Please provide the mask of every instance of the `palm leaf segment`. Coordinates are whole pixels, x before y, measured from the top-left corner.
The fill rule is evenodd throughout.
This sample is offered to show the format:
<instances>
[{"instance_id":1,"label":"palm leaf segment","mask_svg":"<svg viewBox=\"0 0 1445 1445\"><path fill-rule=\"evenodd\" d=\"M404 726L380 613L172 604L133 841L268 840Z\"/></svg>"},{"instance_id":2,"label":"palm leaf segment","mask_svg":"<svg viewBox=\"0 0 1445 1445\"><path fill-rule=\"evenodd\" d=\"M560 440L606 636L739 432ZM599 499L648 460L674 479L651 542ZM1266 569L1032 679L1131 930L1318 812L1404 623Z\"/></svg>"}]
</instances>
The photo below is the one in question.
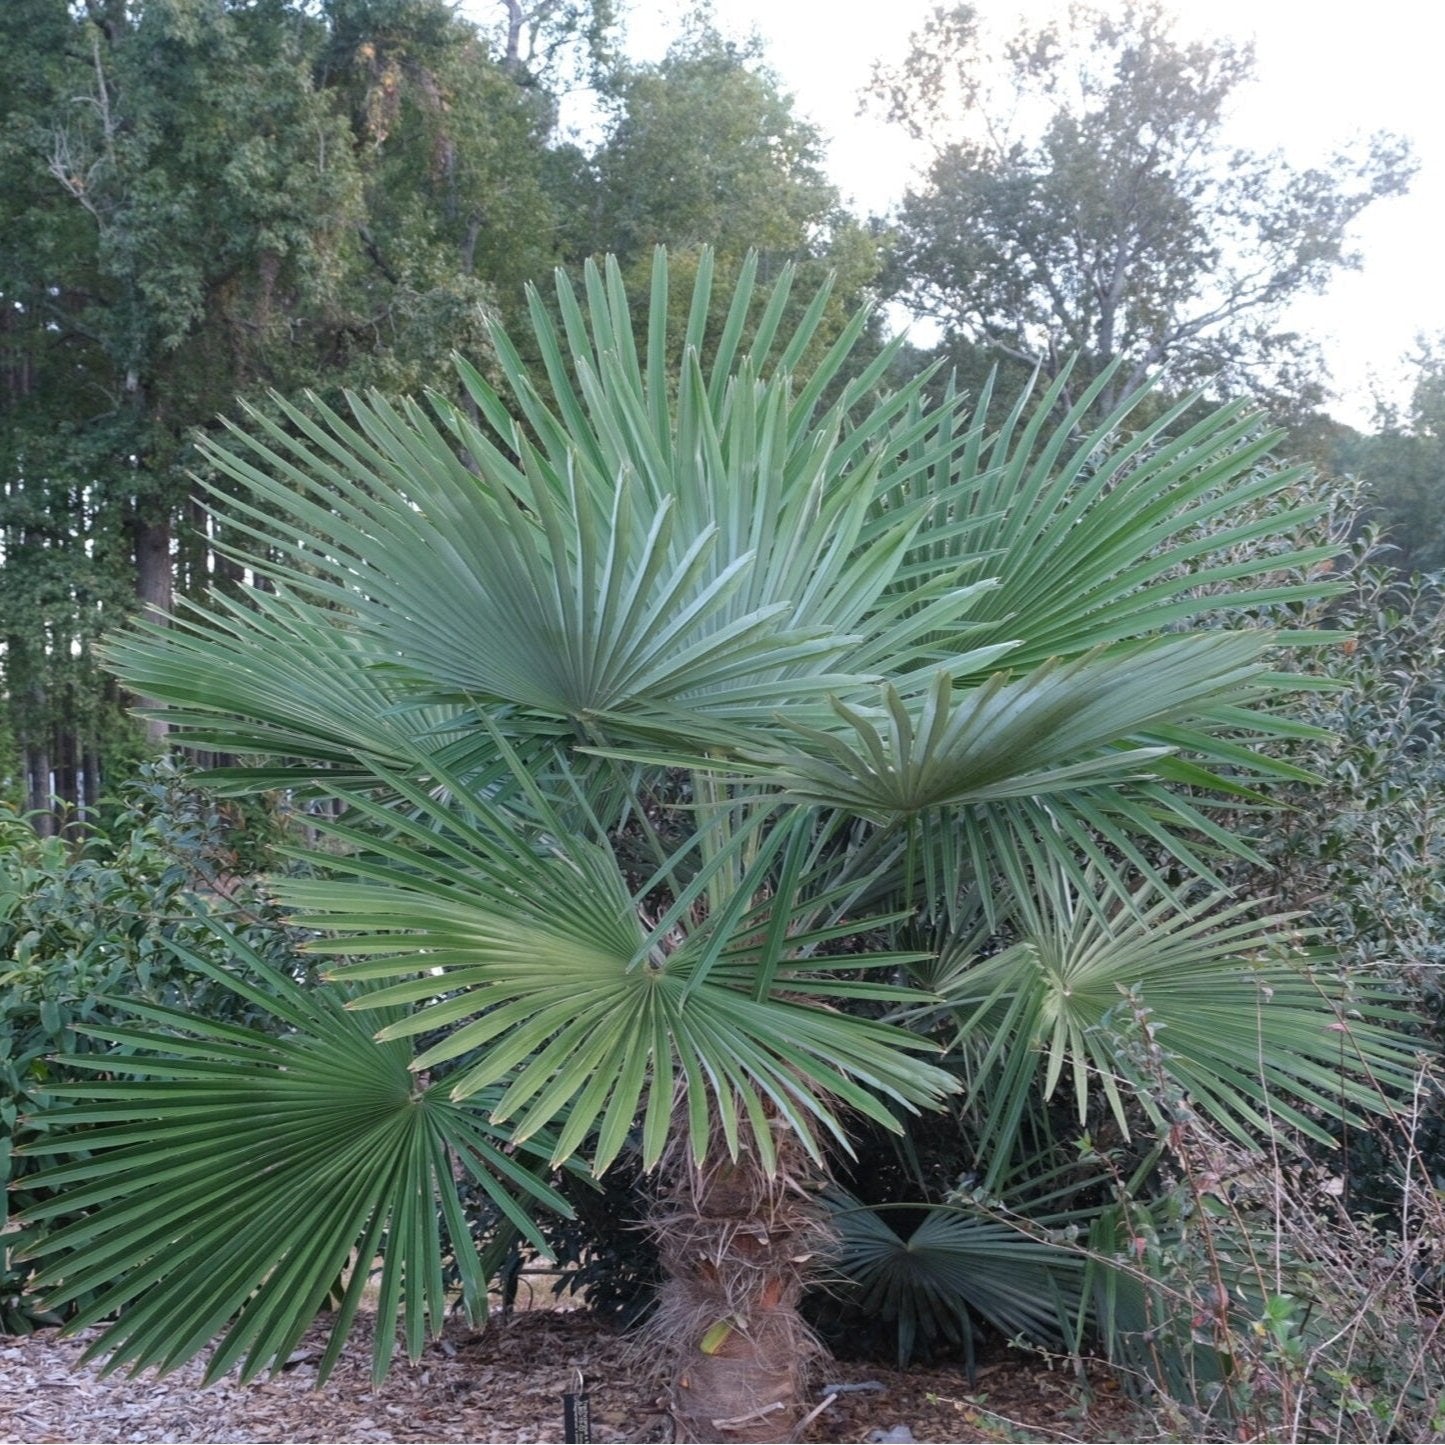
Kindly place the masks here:
<instances>
[{"instance_id":1,"label":"palm leaf segment","mask_svg":"<svg viewBox=\"0 0 1445 1445\"><path fill-rule=\"evenodd\" d=\"M315 401L308 411L280 402L208 457L235 496L217 498L230 530L255 539L243 561L278 591L254 594L258 615L195 616L178 637L141 629L111 646L114 666L192 742L338 768L337 750L391 758L402 698L516 710L516 726L564 723L598 739L644 739L735 754L776 735L778 713L849 748L857 720L899 716L955 771L975 733L936 729L939 714L957 712L994 735L1011 725L1023 698L1053 698L1074 681L1106 693L1126 682L1112 739L1089 738L1065 760L1102 779L1134 776L1141 757L1105 758L1114 739L1220 757L1229 772L1268 766L1212 744L1212 735L1252 720L1221 708L1245 699L1243 656L1184 646L1177 629L1230 594L1249 605L1300 593L1298 586L1247 586L1271 561L1211 566L1210 527L1284 478L1253 474L1273 439L1233 408L1169 442L1162 419L1125 445L1112 442L1128 406L1095 430L1083 426L1090 394L1055 428L1058 388L989 435L984 404L971 413L956 396L926 401L923 377L880 399L891 348L849 380L846 370L866 320L860 313L803 381L795 371L821 342L822 293L789 330L789 277L759 300L746 269L719 337L706 336L712 268L701 267L679 358L670 355L667 265L659 254L642 352L615 265L586 271L586 308L559 274L556 319L532 296L538 378L500 328L494 332L502 389L459 362L473 415L436 395L429 406L352 396L349 419ZM296 637L295 665L268 678L259 664L285 633ZM893 811L897 802L869 785L867 759L838 759L845 772L862 773L870 811ZM1154 712L1139 681L1155 664L1171 685ZM342 703L356 722L328 737L323 722ZM1130 638L1173 632L1156 660ZM1060 671L1060 659L1087 658L1086 679ZM1249 540L1260 523L1225 529L1226 542ZM1032 756L1020 775L1049 769L1059 759ZM804 762L768 757L789 781ZM334 656L348 695L325 681ZM365 687L349 680L382 669Z\"/></svg>"},{"instance_id":2,"label":"palm leaf segment","mask_svg":"<svg viewBox=\"0 0 1445 1445\"><path fill-rule=\"evenodd\" d=\"M971 1362L975 1314L1006 1336L1054 1342L1082 1299L1083 1260L1077 1255L1043 1241L1029 1238L1016 1229L957 1204L935 1206L905 1235L894 1228L882 1211L870 1209L840 1190L829 1195L830 1221L838 1236L837 1267L849 1282L856 1305L866 1316L887 1322L896 1329L899 1366L907 1364L917 1346L941 1337L964 1346Z\"/></svg>"},{"instance_id":3,"label":"palm leaf segment","mask_svg":"<svg viewBox=\"0 0 1445 1445\"><path fill-rule=\"evenodd\" d=\"M374 1040L375 1015L363 1022L343 1007L347 992L299 986L232 937L246 980L176 946L187 963L246 997L278 1025L275 1034L200 1019L129 1000L116 1002L152 1026L92 1031L120 1049L64 1059L71 1068L105 1071L101 1079L52 1089L63 1105L35 1118L43 1133L28 1153L84 1155L34 1176L34 1186L57 1193L29 1214L37 1223L85 1212L41 1239L33 1252L49 1260L36 1282L56 1308L98 1290L68 1327L76 1330L119 1313L87 1353L110 1355L107 1368L174 1367L222 1336L206 1370L209 1382L244 1360L243 1379L282 1365L340 1282L341 1300L318 1371L323 1378L334 1364L365 1296L375 1283L374 1372L379 1379L394 1352L398 1316L413 1360L428 1333L439 1333L451 1301L443 1283L443 1258L453 1258L472 1322L486 1320L488 1265L475 1253L458 1181L475 1180L504 1219L546 1252L530 1214L541 1204L567 1213L568 1206L478 1109L451 1101L445 1083L420 1084L407 1045Z\"/></svg>"},{"instance_id":4,"label":"palm leaf segment","mask_svg":"<svg viewBox=\"0 0 1445 1445\"><path fill-rule=\"evenodd\" d=\"M1388 1109L1391 1095L1408 1083L1416 1066L1415 1045L1399 1028L1403 1018L1378 991L1341 982L1326 951L1310 945L1289 916L1258 918L1253 905L1208 892L1185 907L1147 883L1099 908L1057 870L1016 902L1017 940L991 957L959 956L933 977L956 1022L954 1045L976 1086L981 1154L992 1159L990 1179L1007 1166L1035 1089L1047 1097L1067 1083L1082 1125L1094 1098L1102 1097L1127 1136L1127 1099L1140 1101L1158 1123L1167 1123L1167 1093L1208 1115L1248 1147L1284 1124L1326 1144L1332 1141L1320 1118L1362 1120L1362 1115Z\"/></svg>"},{"instance_id":5,"label":"palm leaf segment","mask_svg":"<svg viewBox=\"0 0 1445 1445\"><path fill-rule=\"evenodd\" d=\"M801 814L772 828L760 844L756 828L739 831L698 870L664 915L645 927L647 884L634 894L608 847L587 837L537 793L531 820L454 787L446 805L398 777L392 784L414 807L405 817L355 795L355 816L374 825L320 824L355 850L336 870L353 877L284 884L302 925L326 930L325 951L349 957L341 976L369 980L415 975L354 1002L361 1009L411 1006L412 1011L382 1029L381 1038L445 1035L414 1062L419 1069L462 1058L454 1098L505 1083L490 1112L522 1140L555 1123L554 1162L570 1158L591 1139L598 1172L614 1162L640 1115L644 1166L657 1163L681 1108L695 1158L705 1157L714 1118L735 1152L741 1126L770 1168L778 1119L820 1159L819 1126L847 1148L835 1101L842 1101L893 1130L898 1122L879 1096L909 1109L932 1106L956 1087L951 1075L912 1056L935 1046L906 1030L837 1011L829 1002L852 999L900 1003L912 996L867 974L917 960L920 955L880 951L829 957L838 942L879 927L878 918L838 920L842 898L818 894L811 885L812 822ZM711 913L690 907L719 872L739 861L756 844L724 908ZM770 899L768 883L779 857L796 890Z\"/></svg>"}]
</instances>

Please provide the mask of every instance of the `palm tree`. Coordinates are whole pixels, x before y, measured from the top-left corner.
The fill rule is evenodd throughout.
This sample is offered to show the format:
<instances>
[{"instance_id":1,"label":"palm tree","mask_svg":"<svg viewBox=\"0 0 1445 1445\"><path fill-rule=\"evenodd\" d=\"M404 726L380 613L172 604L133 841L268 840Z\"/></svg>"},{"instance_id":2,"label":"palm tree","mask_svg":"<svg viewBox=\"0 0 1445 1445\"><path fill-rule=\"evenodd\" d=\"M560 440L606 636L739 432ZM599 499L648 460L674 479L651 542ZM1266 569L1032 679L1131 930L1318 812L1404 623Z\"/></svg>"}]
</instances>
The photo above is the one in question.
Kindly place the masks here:
<instances>
[{"instance_id":1,"label":"palm tree","mask_svg":"<svg viewBox=\"0 0 1445 1445\"><path fill-rule=\"evenodd\" d=\"M334 963L331 987L307 991L240 949L233 985L278 1016L279 1032L253 1032L140 1008L151 1027L112 1032L127 1057L58 1112L44 1150L86 1155L51 1172L54 1217L98 1205L41 1244L55 1303L86 1298L77 1326L116 1316L95 1344L115 1364L172 1366L222 1336L211 1372L280 1363L340 1283L330 1366L380 1256L377 1370L385 1369L399 1315L413 1355L448 1307L441 1265L450 1259L470 1312L485 1312L488 1262L472 1254L456 1180L474 1175L507 1225L540 1245L535 1210L566 1207L544 1177L552 1167L601 1172L632 1147L656 1180L654 1223L671 1276L659 1315L675 1348L670 1399L684 1438L780 1439L798 1422L809 1339L794 1306L827 1238L819 1195L857 1117L892 1128L1007 1060L1004 1095L1039 1058L1092 1078L1095 1038L1057 999L1077 961L1094 992L1208 958L1170 984L1185 1007L1276 949L1277 927L1222 925L1223 948L1199 945L1210 915L1192 896L1217 851L1244 848L1210 819L1210 797L1249 797L1285 770L1248 746L1279 728L1261 610L1297 600L1326 549L1240 561L1242 544L1296 527L1298 514L1256 506L1292 480L1266 461L1276 438L1239 405L1187 425L1188 401L1127 432L1138 397L1089 425L1106 374L1065 410L1062 383L991 416L926 376L885 392L896 349L861 355L866 314L824 337L825 292L795 306L787 275L764 295L745 266L719 333L710 335L711 264L700 267L678 346L665 257L658 253L645 325L637 331L615 264L587 268L582 298L559 272L555 312L531 295L537 368L496 328L493 376L458 360L466 404L351 396L347 412L281 401L206 451L226 525L249 536L244 596L113 641L111 665L162 710L178 744L243 756L218 782L333 800L307 875L274 884ZM1342 1051L1302 993L1283 990L1278 1005L1250 1009L1230 1043L1188 1058L1202 1106L1255 1125L1242 1053L1267 1036L1271 1087L1326 1104ZM1358 1018L1346 1062L1387 1076L1404 1058L1377 1024ZM967 1067L943 1067L937 1055L957 1035ZM985 936L1020 940L981 963Z\"/></svg>"}]
</instances>

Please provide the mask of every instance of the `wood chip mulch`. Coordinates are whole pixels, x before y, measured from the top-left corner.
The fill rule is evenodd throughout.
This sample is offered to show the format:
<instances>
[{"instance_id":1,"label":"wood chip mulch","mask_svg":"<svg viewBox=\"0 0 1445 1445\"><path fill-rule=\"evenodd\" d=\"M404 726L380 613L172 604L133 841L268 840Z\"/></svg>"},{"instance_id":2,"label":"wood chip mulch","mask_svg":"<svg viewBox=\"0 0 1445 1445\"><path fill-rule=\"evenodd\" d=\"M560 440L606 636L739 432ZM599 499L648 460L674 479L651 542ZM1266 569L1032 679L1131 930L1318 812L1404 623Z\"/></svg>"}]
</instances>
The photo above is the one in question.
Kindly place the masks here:
<instances>
[{"instance_id":1,"label":"wood chip mulch","mask_svg":"<svg viewBox=\"0 0 1445 1445\"><path fill-rule=\"evenodd\" d=\"M360 1327L325 1386L315 1389L315 1365L325 1336L318 1330L279 1375L241 1386L233 1375L202 1389L200 1363L165 1375L100 1377L99 1365L78 1366L87 1336L62 1341L52 1329L24 1338L0 1338L0 1439L17 1442L319 1442L537 1442L563 1439L561 1397L579 1368L586 1375L594 1441L657 1441L666 1437L657 1384L628 1341L600 1326L584 1312L535 1310L495 1320L481 1333L454 1323L414 1367L401 1359L377 1389L370 1380L370 1339ZM843 1390L808 1430L808 1440L858 1442L905 1425L916 1442L1066 1441L1126 1439L1127 1419L1125 1403L1099 1391L1087 1419L1081 1417L1078 1388L1072 1378L1024 1360L985 1365L972 1386L959 1369L896 1370L836 1361L827 1366L825 1383L870 1384L870 1388Z\"/></svg>"}]
</instances>

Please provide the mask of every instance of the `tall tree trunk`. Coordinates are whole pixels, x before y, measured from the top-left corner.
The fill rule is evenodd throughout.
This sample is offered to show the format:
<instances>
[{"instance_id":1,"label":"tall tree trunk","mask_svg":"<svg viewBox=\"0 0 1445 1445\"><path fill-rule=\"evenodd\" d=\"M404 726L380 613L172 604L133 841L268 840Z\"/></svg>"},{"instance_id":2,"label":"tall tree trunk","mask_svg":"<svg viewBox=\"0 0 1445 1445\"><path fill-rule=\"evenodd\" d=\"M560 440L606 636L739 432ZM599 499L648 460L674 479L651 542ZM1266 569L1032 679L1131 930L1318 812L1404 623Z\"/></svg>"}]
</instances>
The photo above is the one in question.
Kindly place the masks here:
<instances>
[{"instance_id":1,"label":"tall tree trunk","mask_svg":"<svg viewBox=\"0 0 1445 1445\"><path fill-rule=\"evenodd\" d=\"M60 821L62 834L73 835L78 781L78 746L74 730L63 722L56 722L52 741L52 760L57 817Z\"/></svg>"},{"instance_id":2,"label":"tall tree trunk","mask_svg":"<svg viewBox=\"0 0 1445 1445\"><path fill-rule=\"evenodd\" d=\"M92 742L85 749L83 761L83 786L84 790L83 815L87 817L95 808L99 800L101 784L99 754Z\"/></svg>"},{"instance_id":3,"label":"tall tree trunk","mask_svg":"<svg viewBox=\"0 0 1445 1445\"><path fill-rule=\"evenodd\" d=\"M38 741L24 749L28 784L27 808L33 815L33 823L38 836L52 837L56 830L56 821L53 809L51 781L51 757L46 741ZM42 729L38 736L43 739L47 730Z\"/></svg>"},{"instance_id":4,"label":"tall tree trunk","mask_svg":"<svg viewBox=\"0 0 1445 1445\"><path fill-rule=\"evenodd\" d=\"M520 71L522 62L520 52L522 32L526 18L520 0L500 0L507 13L507 36L503 56L503 68L510 74L515 75Z\"/></svg>"},{"instance_id":5,"label":"tall tree trunk","mask_svg":"<svg viewBox=\"0 0 1445 1445\"><path fill-rule=\"evenodd\" d=\"M810 1364L825 1352L797 1311L803 1288L829 1238L818 1193L826 1178L787 1129L777 1125L778 1170L770 1176L746 1146L735 1161L719 1136L698 1168L681 1136L663 1165L650 1219L667 1275L652 1328L671 1362L670 1407L678 1440L741 1442L786 1440L807 1410L806 1383Z\"/></svg>"},{"instance_id":6,"label":"tall tree trunk","mask_svg":"<svg viewBox=\"0 0 1445 1445\"><path fill-rule=\"evenodd\" d=\"M172 614L173 596L173 578L171 556L171 529L169 517L154 519L138 511L129 522L136 573L136 594L143 620L160 625L168 625ZM165 722L147 718L144 723L147 738L154 744L163 745L168 731ZM138 697L139 706L147 706L149 700Z\"/></svg>"}]
</instances>

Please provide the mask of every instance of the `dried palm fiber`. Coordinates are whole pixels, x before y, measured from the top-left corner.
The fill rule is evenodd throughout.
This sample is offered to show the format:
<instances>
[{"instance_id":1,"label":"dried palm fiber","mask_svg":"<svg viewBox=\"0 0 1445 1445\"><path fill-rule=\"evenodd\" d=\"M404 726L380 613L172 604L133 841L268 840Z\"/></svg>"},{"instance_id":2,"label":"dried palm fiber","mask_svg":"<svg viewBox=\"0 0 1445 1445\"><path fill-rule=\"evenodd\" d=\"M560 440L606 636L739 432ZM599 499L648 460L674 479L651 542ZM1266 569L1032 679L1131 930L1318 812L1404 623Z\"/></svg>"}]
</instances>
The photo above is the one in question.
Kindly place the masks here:
<instances>
[{"instance_id":1,"label":"dried palm fiber","mask_svg":"<svg viewBox=\"0 0 1445 1445\"><path fill-rule=\"evenodd\" d=\"M675 1143L662 1161L649 1221L667 1277L646 1340L664 1356L671 1375L670 1402L677 1439L691 1441L778 1441L787 1439L806 1410L806 1379L811 1363L826 1352L796 1310L803 1290L832 1243L818 1195L827 1178L784 1122L773 1119L776 1167L769 1173L744 1131L735 1158L717 1132L700 1167L693 1160L684 1128L674 1131Z\"/></svg>"}]
</instances>

